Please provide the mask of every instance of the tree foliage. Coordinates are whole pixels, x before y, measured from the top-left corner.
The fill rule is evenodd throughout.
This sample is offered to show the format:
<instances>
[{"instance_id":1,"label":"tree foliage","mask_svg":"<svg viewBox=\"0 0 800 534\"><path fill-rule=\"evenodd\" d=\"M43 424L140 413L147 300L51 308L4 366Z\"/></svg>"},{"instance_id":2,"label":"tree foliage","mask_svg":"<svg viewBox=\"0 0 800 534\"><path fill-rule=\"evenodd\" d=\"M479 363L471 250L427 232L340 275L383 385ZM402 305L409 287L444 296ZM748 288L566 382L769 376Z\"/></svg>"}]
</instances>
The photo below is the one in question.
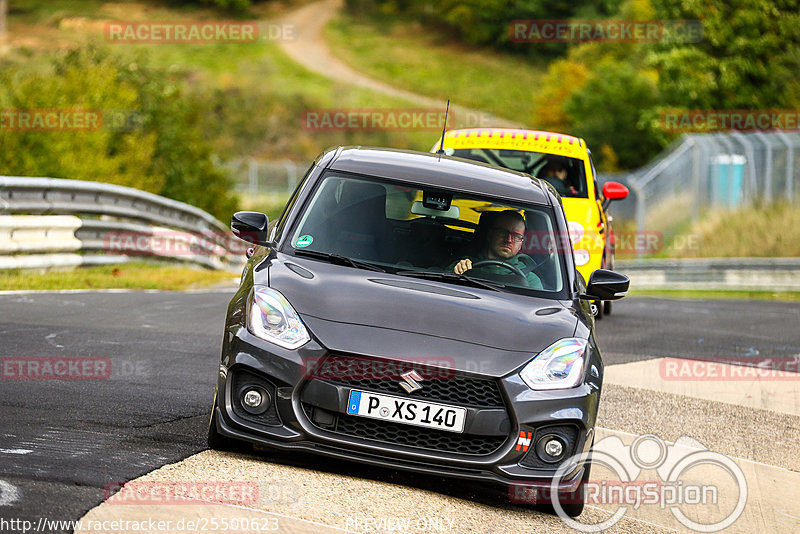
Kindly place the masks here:
<instances>
[{"instance_id":1,"label":"tree foliage","mask_svg":"<svg viewBox=\"0 0 800 534\"><path fill-rule=\"evenodd\" d=\"M533 47L526 43L513 43L510 38L510 26L513 20L560 20L578 17L587 18L597 18L614 12L620 0L606 0L598 2L583 0L570 1L566 0L442 0L435 2L428 0L347 0L348 7L353 13L368 12L395 15L399 14L446 29L464 42L472 45L491 46L535 57L561 55L567 48L562 44L539 44Z\"/></svg>"},{"instance_id":2,"label":"tree foliage","mask_svg":"<svg viewBox=\"0 0 800 534\"><path fill-rule=\"evenodd\" d=\"M25 111L38 110L90 110L99 112L103 122L98 129L55 128L35 130L28 128L0 128L0 173L9 175L57 177L107 182L141 189L195 205L224 220L236 209L236 201L229 191L230 181L212 166L210 145L203 138L205 104L183 93L179 82L167 73L150 67L144 61L127 62L98 48L91 46L70 51L55 60L45 68L36 70L26 65L7 65L0 69L0 109Z\"/></svg>"},{"instance_id":3,"label":"tree foliage","mask_svg":"<svg viewBox=\"0 0 800 534\"><path fill-rule=\"evenodd\" d=\"M537 108L529 126L585 136L601 169L628 168L646 163L677 135L660 129L659 115L666 108L703 109L796 109L800 102L800 15L796 0L609 0L598 3L543 0L348 0L349 7L357 12L369 12L411 18L442 28L465 43L492 47L518 53L538 63L543 56L551 60L541 85L531 89ZM509 43L508 24L515 19L601 19L660 20L668 27L676 21L698 22L702 29L701 39L679 39L671 35L656 43L615 42L560 45Z\"/></svg>"},{"instance_id":4,"label":"tree foliage","mask_svg":"<svg viewBox=\"0 0 800 534\"><path fill-rule=\"evenodd\" d=\"M679 45L656 45L649 62L660 70L659 88L667 105L698 109L759 109L793 107L800 104L800 13L797 2L788 0L739 0L732 2L721 0L658 0L653 2L657 17L668 19L698 19L702 22L703 36L699 42Z\"/></svg>"}]
</instances>

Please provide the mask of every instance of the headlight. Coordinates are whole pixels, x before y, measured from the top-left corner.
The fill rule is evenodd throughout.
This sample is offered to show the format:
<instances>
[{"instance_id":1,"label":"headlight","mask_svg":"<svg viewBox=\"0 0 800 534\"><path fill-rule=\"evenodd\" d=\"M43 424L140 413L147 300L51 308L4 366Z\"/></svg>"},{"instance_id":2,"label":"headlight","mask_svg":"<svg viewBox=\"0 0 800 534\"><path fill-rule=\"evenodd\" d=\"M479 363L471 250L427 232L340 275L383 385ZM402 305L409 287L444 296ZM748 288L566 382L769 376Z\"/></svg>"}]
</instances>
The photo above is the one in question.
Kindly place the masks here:
<instances>
[{"instance_id":1,"label":"headlight","mask_svg":"<svg viewBox=\"0 0 800 534\"><path fill-rule=\"evenodd\" d=\"M298 315L283 295L276 291L264 286L255 286L247 306L248 328L253 334L260 338L288 349L296 349L310 340L308 332Z\"/></svg>"},{"instance_id":2,"label":"headlight","mask_svg":"<svg viewBox=\"0 0 800 534\"><path fill-rule=\"evenodd\" d=\"M541 352L520 372L520 376L530 388L536 390L565 389L577 386L581 382L584 363L584 355L587 345L587 340L575 338L566 338L558 341Z\"/></svg>"}]
</instances>

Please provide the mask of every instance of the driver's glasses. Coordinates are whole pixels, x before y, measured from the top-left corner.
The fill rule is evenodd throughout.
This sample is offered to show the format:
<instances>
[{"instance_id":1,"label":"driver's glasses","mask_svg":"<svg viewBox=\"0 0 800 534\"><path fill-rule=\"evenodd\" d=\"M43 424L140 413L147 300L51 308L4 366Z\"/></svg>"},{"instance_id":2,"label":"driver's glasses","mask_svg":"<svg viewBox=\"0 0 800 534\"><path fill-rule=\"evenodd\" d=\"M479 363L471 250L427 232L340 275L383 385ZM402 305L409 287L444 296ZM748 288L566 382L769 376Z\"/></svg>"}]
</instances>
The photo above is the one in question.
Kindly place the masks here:
<instances>
[{"instance_id":1,"label":"driver's glasses","mask_svg":"<svg viewBox=\"0 0 800 534\"><path fill-rule=\"evenodd\" d=\"M509 238L515 243L521 243L524 239L524 235L520 233L512 232L502 228L494 227L496 228L492 228L492 232L497 236L501 237L505 243Z\"/></svg>"}]
</instances>

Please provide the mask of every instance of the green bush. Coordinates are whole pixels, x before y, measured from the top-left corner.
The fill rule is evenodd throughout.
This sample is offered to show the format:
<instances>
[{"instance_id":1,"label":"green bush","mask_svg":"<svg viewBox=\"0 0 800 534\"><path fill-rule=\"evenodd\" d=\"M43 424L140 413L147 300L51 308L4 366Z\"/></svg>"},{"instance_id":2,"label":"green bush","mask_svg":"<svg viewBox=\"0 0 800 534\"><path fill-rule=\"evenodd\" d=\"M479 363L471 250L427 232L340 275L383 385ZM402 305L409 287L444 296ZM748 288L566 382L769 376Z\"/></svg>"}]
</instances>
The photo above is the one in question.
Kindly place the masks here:
<instances>
[{"instance_id":1,"label":"green bush","mask_svg":"<svg viewBox=\"0 0 800 534\"><path fill-rule=\"evenodd\" d=\"M102 117L102 125L97 129L60 128L37 131L27 128L0 127L0 174L30 176L46 176L107 182L136 188L192 204L205 210L222 220L227 220L236 208L237 199L229 193L230 181L212 165L210 144L203 138L203 119L207 112L204 101L185 94L181 88L181 81L168 73L150 66L140 58L132 62L113 56L103 49L91 46L68 52L53 60L47 67L38 69L22 64L0 64L0 110L96 110Z\"/></svg>"},{"instance_id":2,"label":"green bush","mask_svg":"<svg viewBox=\"0 0 800 534\"><path fill-rule=\"evenodd\" d=\"M588 145L597 153L598 167L607 171L615 170L608 160L617 158L626 168L645 165L662 147L660 140L642 120L642 112L658 104L658 93L655 80L630 64L607 62L596 66L591 77L564 101L564 109L571 125L571 132L585 139Z\"/></svg>"}]
</instances>

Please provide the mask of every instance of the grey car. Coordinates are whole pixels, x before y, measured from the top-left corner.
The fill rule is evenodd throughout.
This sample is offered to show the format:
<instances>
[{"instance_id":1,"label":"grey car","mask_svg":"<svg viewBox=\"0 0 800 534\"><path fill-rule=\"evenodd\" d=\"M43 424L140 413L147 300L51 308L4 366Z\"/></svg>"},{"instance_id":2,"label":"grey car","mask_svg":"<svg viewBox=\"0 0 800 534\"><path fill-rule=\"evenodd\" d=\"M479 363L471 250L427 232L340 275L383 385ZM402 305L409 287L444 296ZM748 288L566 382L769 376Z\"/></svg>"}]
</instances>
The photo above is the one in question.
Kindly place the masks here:
<instances>
[{"instance_id":1,"label":"grey car","mask_svg":"<svg viewBox=\"0 0 800 534\"><path fill-rule=\"evenodd\" d=\"M222 449L245 443L311 453L405 470L528 488L542 502L559 466L591 448L603 377L603 363L596 343L590 300L616 300L626 293L629 279L611 271L597 270L585 287L576 270L560 197L547 184L526 174L430 153L342 146L318 156L276 221L256 212L238 212L232 220L234 234L254 244L238 290L229 305L208 439L210 447ZM576 462L555 484L567 513L574 516L582 512L581 484L588 479L590 465ZM492 240L520 252L504 256L480 251ZM515 232L498 226L502 212L520 222ZM465 258L473 258L470 269L460 272L453 267Z\"/></svg>"}]
</instances>

